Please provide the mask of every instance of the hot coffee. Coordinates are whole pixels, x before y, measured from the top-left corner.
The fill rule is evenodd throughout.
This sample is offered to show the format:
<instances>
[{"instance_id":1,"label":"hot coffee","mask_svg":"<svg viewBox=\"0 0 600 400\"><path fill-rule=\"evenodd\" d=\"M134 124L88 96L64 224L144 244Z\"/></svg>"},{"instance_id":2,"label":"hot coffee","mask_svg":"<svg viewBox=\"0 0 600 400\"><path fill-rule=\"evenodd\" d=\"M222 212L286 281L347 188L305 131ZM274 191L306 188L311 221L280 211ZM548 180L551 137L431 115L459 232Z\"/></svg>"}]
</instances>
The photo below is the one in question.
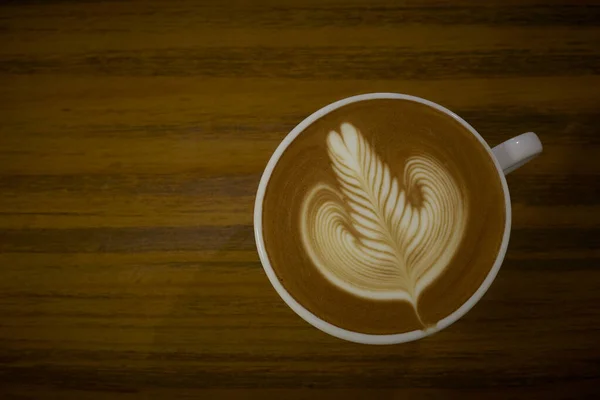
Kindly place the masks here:
<instances>
[{"instance_id":1,"label":"hot coffee","mask_svg":"<svg viewBox=\"0 0 600 400\"><path fill-rule=\"evenodd\" d=\"M449 115L419 102L402 99L370 99L347 104L326 114L306 127L284 151L273 170L263 199L262 226L265 249L270 263L282 285L302 306L323 320L341 328L360 333L381 334L400 333L425 329L453 313L478 289L493 266L501 245L506 216L502 183L491 156L472 133Z\"/></svg>"}]
</instances>

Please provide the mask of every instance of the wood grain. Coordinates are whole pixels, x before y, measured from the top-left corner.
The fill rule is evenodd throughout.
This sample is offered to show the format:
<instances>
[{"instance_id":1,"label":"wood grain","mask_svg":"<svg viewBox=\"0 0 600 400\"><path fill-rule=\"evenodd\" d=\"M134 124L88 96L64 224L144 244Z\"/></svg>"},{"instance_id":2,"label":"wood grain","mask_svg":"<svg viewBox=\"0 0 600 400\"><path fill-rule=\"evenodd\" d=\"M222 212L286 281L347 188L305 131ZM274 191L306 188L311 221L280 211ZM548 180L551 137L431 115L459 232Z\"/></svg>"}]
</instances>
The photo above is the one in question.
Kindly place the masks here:
<instances>
[{"instance_id":1,"label":"wood grain","mask_svg":"<svg viewBox=\"0 0 600 400\"><path fill-rule=\"evenodd\" d=\"M0 2L0 391L7 398L246 398L270 396L288 398L466 398L580 398L598 393L600 385L600 127L600 3L585 1L358 1L353 0L268 2L148 1L139 2L50 0ZM493 146L528 129L537 132L546 146L543 156L508 177L513 203L513 231L506 261L490 291L464 319L441 333L415 343L382 347L361 346L334 339L307 325L280 300L267 281L255 251L252 230L253 200L260 174L276 145L294 125L321 106L349 95L378 91L402 92L425 97L449 107L470 121Z\"/></svg>"}]
</instances>

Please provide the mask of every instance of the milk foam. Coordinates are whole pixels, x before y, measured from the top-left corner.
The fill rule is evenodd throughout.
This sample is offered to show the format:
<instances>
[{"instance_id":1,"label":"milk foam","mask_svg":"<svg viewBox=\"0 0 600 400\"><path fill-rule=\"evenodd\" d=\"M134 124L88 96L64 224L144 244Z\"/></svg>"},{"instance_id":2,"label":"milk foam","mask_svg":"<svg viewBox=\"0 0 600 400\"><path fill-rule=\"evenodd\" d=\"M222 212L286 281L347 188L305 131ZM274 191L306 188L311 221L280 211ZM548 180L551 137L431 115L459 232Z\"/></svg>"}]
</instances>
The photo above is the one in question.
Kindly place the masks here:
<instances>
[{"instance_id":1,"label":"milk foam","mask_svg":"<svg viewBox=\"0 0 600 400\"><path fill-rule=\"evenodd\" d=\"M327 137L327 149L337 184L318 183L304 196L300 217L300 231L303 245L310 259L322 274L334 285L356 296L377 300L406 300L415 307L420 294L442 274L456 252L464 234L468 215L466 201L458 184L440 162L429 155L415 155L405 160L404 175L398 180L359 131L351 123L343 123L339 132L331 131ZM421 194L417 204L410 195L414 190Z\"/></svg>"}]
</instances>

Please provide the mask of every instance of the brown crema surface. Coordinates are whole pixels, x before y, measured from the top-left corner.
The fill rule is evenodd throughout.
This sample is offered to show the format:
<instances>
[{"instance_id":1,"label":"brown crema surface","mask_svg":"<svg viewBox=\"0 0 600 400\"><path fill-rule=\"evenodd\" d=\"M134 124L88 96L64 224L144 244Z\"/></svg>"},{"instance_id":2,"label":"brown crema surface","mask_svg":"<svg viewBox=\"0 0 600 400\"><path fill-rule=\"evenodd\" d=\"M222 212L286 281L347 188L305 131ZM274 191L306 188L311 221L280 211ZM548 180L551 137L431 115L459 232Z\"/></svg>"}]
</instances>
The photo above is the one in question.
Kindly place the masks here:
<instances>
[{"instance_id":1,"label":"brown crema surface","mask_svg":"<svg viewBox=\"0 0 600 400\"><path fill-rule=\"evenodd\" d=\"M266 250L271 264L282 284L297 301L318 317L341 328L363 333L386 334L407 332L423 328L412 306L407 301L389 300L371 300L356 296L339 288L326 279L308 258L300 237L300 210L305 194L318 183L324 182L337 186L337 180L331 168L326 142L327 134L333 130L339 131L341 123L349 122L359 130L401 183L407 157L428 153L441 161L460 186L467 204L468 218L462 242L446 269L419 297L418 308L421 318L426 325L434 324L451 314L473 295L492 268L501 243L505 221L504 197L501 183L492 160L476 138L458 122L440 111L417 102L395 99L375 99L352 103L337 109L320 118L303 131L286 149L274 169L266 190L263 206L263 231Z\"/></svg>"}]
</instances>

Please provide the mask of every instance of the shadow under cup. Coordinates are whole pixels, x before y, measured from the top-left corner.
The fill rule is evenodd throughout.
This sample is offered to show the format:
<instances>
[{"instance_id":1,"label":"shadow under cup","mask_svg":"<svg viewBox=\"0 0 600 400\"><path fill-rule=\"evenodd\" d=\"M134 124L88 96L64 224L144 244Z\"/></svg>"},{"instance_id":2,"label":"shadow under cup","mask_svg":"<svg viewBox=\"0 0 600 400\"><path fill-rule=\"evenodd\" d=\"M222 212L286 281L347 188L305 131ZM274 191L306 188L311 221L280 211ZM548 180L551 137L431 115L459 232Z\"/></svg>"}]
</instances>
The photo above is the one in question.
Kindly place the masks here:
<instances>
[{"instance_id":1,"label":"shadow under cup","mask_svg":"<svg viewBox=\"0 0 600 400\"><path fill-rule=\"evenodd\" d=\"M504 256L510 229L510 204L505 179L489 147L471 126L443 107L419 98L394 94L375 94L352 97L332 104L316 112L301 123L287 136L274 153L261 179L255 206L255 234L260 258L266 273L278 293L294 311L314 326L337 337L363 343L397 343L417 339L445 327L464 315L480 298L494 279ZM341 135L341 126L348 123L355 127L373 153L377 155L403 190L407 161L417 154L426 154L434 158L452 175L460 190L466 215L464 224L456 235L461 235L451 257L433 280L420 291L414 301L398 298L377 299L358 295L342 288L318 267L307 251L307 244L302 239L302 211L307 195L317 185L324 183L344 194L332 161L332 155L327 138L333 130ZM418 208L420 199L417 191L406 187L407 198ZM349 216L353 208L345 204ZM350 223L348 228L351 233L356 234ZM454 228L446 228L454 235Z\"/></svg>"}]
</instances>

